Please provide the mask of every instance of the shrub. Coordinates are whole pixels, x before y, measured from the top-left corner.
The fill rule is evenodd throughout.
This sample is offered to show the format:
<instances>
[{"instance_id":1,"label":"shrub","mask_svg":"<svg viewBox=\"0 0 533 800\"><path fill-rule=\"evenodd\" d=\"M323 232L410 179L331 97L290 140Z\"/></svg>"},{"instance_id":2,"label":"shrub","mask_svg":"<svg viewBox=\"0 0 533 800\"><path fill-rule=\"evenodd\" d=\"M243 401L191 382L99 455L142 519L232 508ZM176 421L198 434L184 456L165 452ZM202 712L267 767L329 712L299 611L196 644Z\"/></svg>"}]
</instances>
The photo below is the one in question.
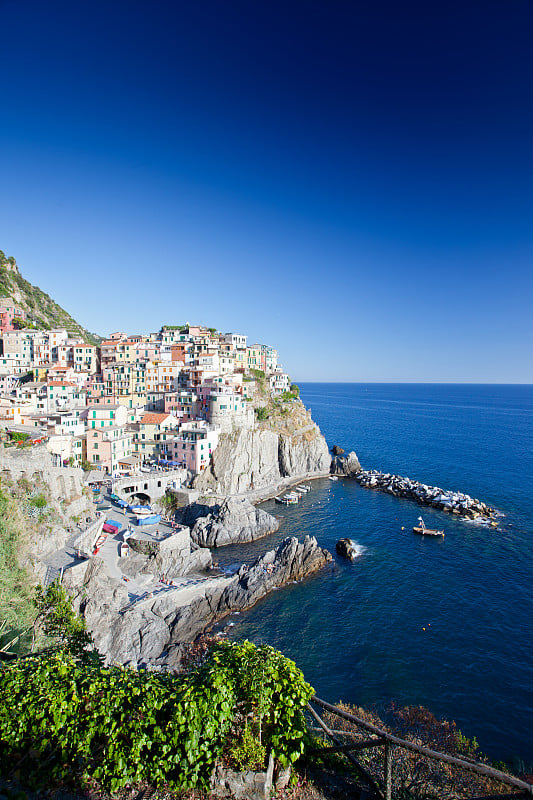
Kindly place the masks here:
<instances>
[{"instance_id":1,"label":"shrub","mask_svg":"<svg viewBox=\"0 0 533 800\"><path fill-rule=\"evenodd\" d=\"M268 419L269 415L268 409L265 407L259 407L255 409L256 420L260 421L264 421Z\"/></svg>"},{"instance_id":2,"label":"shrub","mask_svg":"<svg viewBox=\"0 0 533 800\"><path fill-rule=\"evenodd\" d=\"M241 644L226 643L215 648L203 665L186 676L82 664L70 653L62 652L24 659L8 665L0 672L0 773L15 771L24 762L24 773L31 786L47 785L71 779L83 785L95 780L111 791L142 781L172 788L206 786L216 758L221 754L237 710L252 719L262 737L262 743L245 731L240 737L239 758L258 758L269 747L283 766L297 759L304 749L305 722L302 711L313 691L294 664L274 649L245 642Z\"/></svg>"}]
</instances>

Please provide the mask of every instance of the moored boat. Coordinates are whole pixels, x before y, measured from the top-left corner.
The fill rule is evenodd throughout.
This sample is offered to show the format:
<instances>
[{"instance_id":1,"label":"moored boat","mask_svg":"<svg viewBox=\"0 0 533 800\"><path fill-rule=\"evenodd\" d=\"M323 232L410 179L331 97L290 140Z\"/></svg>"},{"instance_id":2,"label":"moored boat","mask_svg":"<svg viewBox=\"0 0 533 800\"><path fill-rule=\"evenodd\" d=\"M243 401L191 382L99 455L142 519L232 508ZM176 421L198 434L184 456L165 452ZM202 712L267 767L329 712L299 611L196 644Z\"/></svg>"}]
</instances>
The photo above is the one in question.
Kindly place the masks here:
<instances>
[{"instance_id":1,"label":"moored boat","mask_svg":"<svg viewBox=\"0 0 533 800\"><path fill-rule=\"evenodd\" d=\"M445 535L443 530L431 529L427 528L425 524L423 519L419 516L418 520L420 524L413 527L413 532L419 534L423 535L436 536L443 536Z\"/></svg>"},{"instance_id":2,"label":"moored boat","mask_svg":"<svg viewBox=\"0 0 533 800\"><path fill-rule=\"evenodd\" d=\"M283 500L288 504L297 504L299 500L299 496L295 493L290 493L284 496Z\"/></svg>"}]
</instances>

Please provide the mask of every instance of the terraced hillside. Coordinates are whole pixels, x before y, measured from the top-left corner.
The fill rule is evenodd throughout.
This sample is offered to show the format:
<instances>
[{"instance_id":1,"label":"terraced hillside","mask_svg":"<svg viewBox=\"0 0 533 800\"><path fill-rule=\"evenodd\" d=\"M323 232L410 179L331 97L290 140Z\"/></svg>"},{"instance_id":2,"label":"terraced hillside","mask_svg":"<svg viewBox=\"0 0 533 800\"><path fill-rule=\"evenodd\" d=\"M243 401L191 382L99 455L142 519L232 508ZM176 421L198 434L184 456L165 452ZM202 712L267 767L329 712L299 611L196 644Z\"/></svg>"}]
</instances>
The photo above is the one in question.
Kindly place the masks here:
<instances>
[{"instance_id":1,"label":"terraced hillside","mask_svg":"<svg viewBox=\"0 0 533 800\"><path fill-rule=\"evenodd\" d=\"M23 278L13 257L7 257L0 249L0 300L5 297L11 297L26 313L29 321L34 327L45 330L62 327L74 336L81 336L89 343L98 344L101 339L98 335L89 332L78 323L46 293Z\"/></svg>"}]
</instances>

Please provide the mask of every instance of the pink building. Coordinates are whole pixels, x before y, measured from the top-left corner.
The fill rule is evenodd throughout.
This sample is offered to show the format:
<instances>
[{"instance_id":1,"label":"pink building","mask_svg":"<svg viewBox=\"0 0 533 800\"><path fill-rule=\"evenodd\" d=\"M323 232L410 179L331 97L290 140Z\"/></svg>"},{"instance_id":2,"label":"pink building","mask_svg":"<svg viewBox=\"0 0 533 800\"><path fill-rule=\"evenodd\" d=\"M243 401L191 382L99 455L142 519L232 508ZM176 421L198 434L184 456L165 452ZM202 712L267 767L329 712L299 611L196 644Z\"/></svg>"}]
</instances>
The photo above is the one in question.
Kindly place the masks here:
<instances>
[{"instance_id":1,"label":"pink building","mask_svg":"<svg viewBox=\"0 0 533 800\"><path fill-rule=\"evenodd\" d=\"M208 403L204 395L197 391L184 391L170 392L165 395L165 413L174 415L182 422L188 422L207 417Z\"/></svg>"},{"instance_id":2,"label":"pink building","mask_svg":"<svg viewBox=\"0 0 533 800\"><path fill-rule=\"evenodd\" d=\"M6 298L0 302L0 332L12 331L14 330L13 321L16 318L26 320L26 314L24 310L16 305L10 298Z\"/></svg>"},{"instance_id":3,"label":"pink building","mask_svg":"<svg viewBox=\"0 0 533 800\"><path fill-rule=\"evenodd\" d=\"M220 429L203 421L185 423L181 426L179 435L163 443L161 449L161 457L187 469L196 474L205 470L209 463L211 455L218 444Z\"/></svg>"}]
</instances>

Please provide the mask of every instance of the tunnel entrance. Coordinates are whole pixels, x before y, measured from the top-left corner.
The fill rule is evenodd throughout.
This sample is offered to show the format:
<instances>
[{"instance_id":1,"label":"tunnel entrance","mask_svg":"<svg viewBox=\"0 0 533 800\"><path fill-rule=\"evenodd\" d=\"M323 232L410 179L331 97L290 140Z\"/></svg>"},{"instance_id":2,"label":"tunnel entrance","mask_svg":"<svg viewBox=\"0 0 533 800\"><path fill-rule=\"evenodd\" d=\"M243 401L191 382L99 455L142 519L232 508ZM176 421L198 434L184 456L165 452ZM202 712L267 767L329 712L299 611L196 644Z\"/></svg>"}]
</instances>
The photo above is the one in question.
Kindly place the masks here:
<instances>
[{"instance_id":1,"label":"tunnel entrance","mask_svg":"<svg viewBox=\"0 0 533 800\"><path fill-rule=\"evenodd\" d=\"M146 504L151 504L151 499L149 495L144 492L139 491L132 494L132 498L136 500L141 504L147 505Z\"/></svg>"}]
</instances>

